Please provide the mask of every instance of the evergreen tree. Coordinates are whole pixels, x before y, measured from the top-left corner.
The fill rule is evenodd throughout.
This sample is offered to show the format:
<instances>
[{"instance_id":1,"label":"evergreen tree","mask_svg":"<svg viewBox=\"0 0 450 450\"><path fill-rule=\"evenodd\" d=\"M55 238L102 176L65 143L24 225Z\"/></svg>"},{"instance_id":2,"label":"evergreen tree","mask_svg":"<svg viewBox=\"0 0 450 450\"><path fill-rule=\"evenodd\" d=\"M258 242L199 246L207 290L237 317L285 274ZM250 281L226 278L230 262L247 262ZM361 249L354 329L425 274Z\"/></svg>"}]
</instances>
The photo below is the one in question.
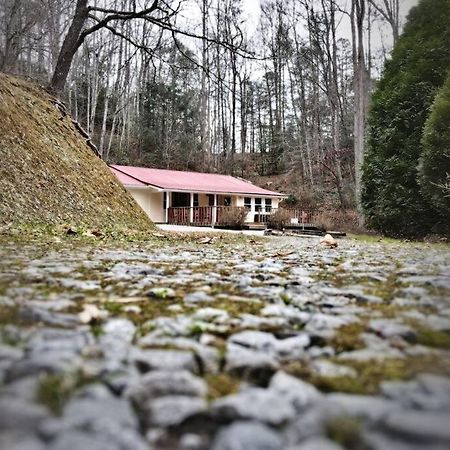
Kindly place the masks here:
<instances>
[{"instance_id":1,"label":"evergreen tree","mask_svg":"<svg viewBox=\"0 0 450 450\"><path fill-rule=\"evenodd\" d=\"M450 224L450 70L445 83L438 93L434 101L431 112L426 122L422 139L423 152L420 159L419 174L419 181L424 197L428 199L440 217L443 223Z\"/></svg>"},{"instance_id":2,"label":"evergreen tree","mask_svg":"<svg viewBox=\"0 0 450 450\"><path fill-rule=\"evenodd\" d=\"M363 172L362 204L368 225L386 234L401 236L426 234L438 220L435 210L430 203L421 193L418 181L418 165L422 150L421 138L424 125L431 105L438 90L443 84L450 66L450 0L421 0L418 6L412 9L403 33L393 50L392 58L387 64L382 78L373 97L368 123L368 143Z\"/></svg>"}]
</instances>

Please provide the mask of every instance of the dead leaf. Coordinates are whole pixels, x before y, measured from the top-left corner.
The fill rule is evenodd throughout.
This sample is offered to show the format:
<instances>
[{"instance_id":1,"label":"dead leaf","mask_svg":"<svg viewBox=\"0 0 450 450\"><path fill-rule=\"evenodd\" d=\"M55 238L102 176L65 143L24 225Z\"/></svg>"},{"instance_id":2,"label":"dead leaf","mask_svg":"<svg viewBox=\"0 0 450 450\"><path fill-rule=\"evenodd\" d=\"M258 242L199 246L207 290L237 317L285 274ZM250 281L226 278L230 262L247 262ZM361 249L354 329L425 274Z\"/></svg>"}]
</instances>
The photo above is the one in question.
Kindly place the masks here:
<instances>
[{"instance_id":1,"label":"dead leaf","mask_svg":"<svg viewBox=\"0 0 450 450\"><path fill-rule=\"evenodd\" d=\"M108 312L104 310L100 310L96 305L92 304L85 304L83 311L78 314L81 323L87 324L99 321L104 319L108 317Z\"/></svg>"},{"instance_id":2,"label":"dead leaf","mask_svg":"<svg viewBox=\"0 0 450 450\"><path fill-rule=\"evenodd\" d=\"M205 237L200 239L199 238L198 243L203 244L209 244L213 242L213 238L209 237Z\"/></svg>"}]
</instances>

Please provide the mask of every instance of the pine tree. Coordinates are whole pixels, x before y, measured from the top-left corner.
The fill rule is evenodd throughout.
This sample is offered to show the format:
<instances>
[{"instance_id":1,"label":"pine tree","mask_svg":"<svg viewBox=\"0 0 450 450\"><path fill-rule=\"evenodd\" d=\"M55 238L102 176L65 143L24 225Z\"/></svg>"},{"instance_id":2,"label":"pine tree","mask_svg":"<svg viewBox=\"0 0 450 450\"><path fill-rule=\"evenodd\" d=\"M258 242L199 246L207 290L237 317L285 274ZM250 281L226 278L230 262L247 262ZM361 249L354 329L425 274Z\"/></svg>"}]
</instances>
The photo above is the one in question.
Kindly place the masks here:
<instances>
[{"instance_id":1,"label":"pine tree","mask_svg":"<svg viewBox=\"0 0 450 450\"><path fill-rule=\"evenodd\" d=\"M418 6L411 10L404 32L398 41L392 53L392 58L386 65L384 73L373 96L368 122L368 142L363 171L362 205L368 225L386 234L401 236L426 234L438 220L435 210L427 199L422 195L418 181L418 165L422 150L422 131L431 105L438 90L443 84L450 66L450 0L421 0Z\"/></svg>"},{"instance_id":2,"label":"pine tree","mask_svg":"<svg viewBox=\"0 0 450 450\"><path fill-rule=\"evenodd\" d=\"M442 224L448 224L450 227L450 70L445 83L438 93L435 99L429 116L426 122L423 134L422 141L423 151L420 159L419 172L419 181L423 195L429 201L436 211L437 215L441 218Z\"/></svg>"}]
</instances>

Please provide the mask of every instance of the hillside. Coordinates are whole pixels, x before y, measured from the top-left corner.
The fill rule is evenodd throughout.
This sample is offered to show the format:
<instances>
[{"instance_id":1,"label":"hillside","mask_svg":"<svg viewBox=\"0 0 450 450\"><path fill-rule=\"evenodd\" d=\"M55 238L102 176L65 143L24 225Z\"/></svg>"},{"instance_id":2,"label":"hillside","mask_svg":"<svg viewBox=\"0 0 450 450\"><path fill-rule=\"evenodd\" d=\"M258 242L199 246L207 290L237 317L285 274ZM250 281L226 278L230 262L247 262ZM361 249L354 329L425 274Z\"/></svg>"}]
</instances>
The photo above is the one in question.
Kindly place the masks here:
<instances>
[{"instance_id":1,"label":"hillside","mask_svg":"<svg viewBox=\"0 0 450 450\"><path fill-rule=\"evenodd\" d=\"M86 226L108 228L124 228L142 230L152 226L151 222L109 170L107 166L86 143L83 137L73 124L71 118L56 107L51 96L32 83L15 77L0 74L0 223L26 224L37 223L54 225L66 223L77 226Z\"/></svg>"}]
</instances>

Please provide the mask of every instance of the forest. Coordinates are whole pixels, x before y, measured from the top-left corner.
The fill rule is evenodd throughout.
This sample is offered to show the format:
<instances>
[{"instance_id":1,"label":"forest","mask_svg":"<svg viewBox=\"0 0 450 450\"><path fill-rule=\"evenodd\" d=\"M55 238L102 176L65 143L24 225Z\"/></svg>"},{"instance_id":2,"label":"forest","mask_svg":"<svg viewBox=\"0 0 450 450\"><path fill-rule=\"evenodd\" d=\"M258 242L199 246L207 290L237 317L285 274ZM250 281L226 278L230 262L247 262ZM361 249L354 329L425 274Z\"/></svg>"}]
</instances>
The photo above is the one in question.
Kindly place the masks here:
<instances>
[{"instance_id":1,"label":"forest","mask_svg":"<svg viewBox=\"0 0 450 450\"><path fill-rule=\"evenodd\" d=\"M116 0L3 0L0 4L0 71L24 75L40 82L64 102L68 110L92 138L101 157L108 163L225 173L249 179L263 179L282 187L292 203L311 206L364 213L366 225L389 235L426 234L431 226L442 223L448 216L448 150L440 163L441 173L435 180L432 165L422 162L419 176L420 147L433 141L431 128L438 118L427 121L427 138L421 135L431 105L450 67L448 46L449 1L423 0L418 3L407 0L262 0L258 3L241 0L188 0L182 1ZM416 80L426 92L426 100L417 103L416 121L410 125L416 134L401 152L398 146L401 136L391 139L392 150L383 145L381 136L393 126L386 122L390 113L394 122L401 95L385 98L401 89L396 86L404 54L427 54L427 71L439 60L439 75L429 81L424 69ZM380 169L390 157L400 158L400 164L388 175ZM404 75L410 93L416 85ZM418 34L429 40L413 45ZM407 161L411 162L409 175L402 172ZM404 36L402 32L410 7L411 12ZM411 212L403 216L405 204ZM377 122L385 120L383 131Z\"/></svg>"}]
</instances>

